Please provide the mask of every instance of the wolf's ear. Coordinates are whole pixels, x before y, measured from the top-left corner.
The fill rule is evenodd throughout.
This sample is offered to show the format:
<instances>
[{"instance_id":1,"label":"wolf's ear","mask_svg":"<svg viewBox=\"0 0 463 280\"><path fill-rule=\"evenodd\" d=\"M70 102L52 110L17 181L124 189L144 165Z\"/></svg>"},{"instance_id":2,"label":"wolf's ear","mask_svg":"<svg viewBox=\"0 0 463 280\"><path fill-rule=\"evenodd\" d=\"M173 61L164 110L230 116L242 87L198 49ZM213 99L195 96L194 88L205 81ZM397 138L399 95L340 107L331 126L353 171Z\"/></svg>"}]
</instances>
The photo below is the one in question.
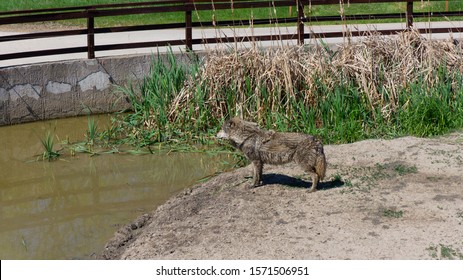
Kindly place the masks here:
<instances>
[{"instance_id":1,"label":"wolf's ear","mask_svg":"<svg viewBox=\"0 0 463 280\"><path fill-rule=\"evenodd\" d=\"M232 128L235 127L236 123L235 125L235 120L234 119L230 119L227 123L228 127Z\"/></svg>"}]
</instances>

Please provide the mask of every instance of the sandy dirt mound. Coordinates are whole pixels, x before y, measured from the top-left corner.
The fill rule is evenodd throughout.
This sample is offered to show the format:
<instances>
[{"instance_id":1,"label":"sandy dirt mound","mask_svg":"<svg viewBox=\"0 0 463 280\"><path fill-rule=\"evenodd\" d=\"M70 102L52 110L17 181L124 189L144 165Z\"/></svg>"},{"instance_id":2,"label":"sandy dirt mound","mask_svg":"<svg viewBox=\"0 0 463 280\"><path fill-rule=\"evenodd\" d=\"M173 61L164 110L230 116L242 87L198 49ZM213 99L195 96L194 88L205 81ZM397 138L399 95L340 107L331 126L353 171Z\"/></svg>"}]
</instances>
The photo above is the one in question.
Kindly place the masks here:
<instances>
[{"instance_id":1,"label":"sandy dirt mound","mask_svg":"<svg viewBox=\"0 0 463 280\"><path fill-rule=\"evenodd\" d=\"M463 258L463 133L459 132L443 137L428 139L409 137L391 140L369 140L346 145L325 146L328 163L327 178L321 183L317 192L308 193L306 188L310 185L309 178L296 165L268 166L264 168L264 185L250 190L246 188L252 182L250 166L220 175L203 184L191 188L174 197L151 214L143 216L119 231L107 245L101 258L118 259L436 259Z\"/></svg>"}]
</instances>

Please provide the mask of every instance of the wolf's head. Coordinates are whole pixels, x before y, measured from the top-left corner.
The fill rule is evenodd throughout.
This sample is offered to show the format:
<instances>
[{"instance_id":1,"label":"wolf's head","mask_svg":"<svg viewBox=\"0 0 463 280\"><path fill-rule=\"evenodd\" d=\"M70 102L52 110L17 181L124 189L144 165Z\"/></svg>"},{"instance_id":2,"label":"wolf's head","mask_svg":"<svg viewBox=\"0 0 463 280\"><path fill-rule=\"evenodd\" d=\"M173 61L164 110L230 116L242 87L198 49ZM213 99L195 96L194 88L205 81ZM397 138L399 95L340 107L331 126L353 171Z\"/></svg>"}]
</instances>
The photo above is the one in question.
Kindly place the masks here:
<instances>
[{"instance_id":1,"label":"wolf's head","mask_svg":"<svg viewBox=\"0 0 463 280\"><path fill-rule=\"evenodd\" d=\"M227 139L231 141L233 145L240 145L248 138L252 135L256 134L259 130L258 126L256 123L245 121L238 117L233 118L228 120L224 122L222 128L219 132L216 137L222 139Z\"/></svg>"}]
</instances>

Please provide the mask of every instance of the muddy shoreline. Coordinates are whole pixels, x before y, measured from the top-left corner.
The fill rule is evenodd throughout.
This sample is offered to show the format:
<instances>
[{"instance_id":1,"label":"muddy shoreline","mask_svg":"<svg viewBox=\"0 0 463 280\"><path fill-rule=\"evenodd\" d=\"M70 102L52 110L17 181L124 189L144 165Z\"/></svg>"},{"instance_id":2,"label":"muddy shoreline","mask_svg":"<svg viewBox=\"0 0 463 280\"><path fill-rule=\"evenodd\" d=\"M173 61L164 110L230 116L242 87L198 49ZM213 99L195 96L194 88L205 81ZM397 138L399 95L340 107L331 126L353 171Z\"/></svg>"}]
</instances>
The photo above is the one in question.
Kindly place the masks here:
<instances>
[{"instance_id":1,"label":"muddy shoreline","mask_svg":"<svg viewBox=\"0 0 463 280\"><path fill-rule=\"evenodd\" d=\"M220 175L177 194L153 212L142 216L118 231L106 246L100 257L104 259L458 259L463 257L463 132L459 132L437 138L427 139L408 137L389 140L370 140L344 145L325 146L328 163L327 178L319 186L319 191L309 194L310 179L296 165L268 166L264 168L263 186L250 190L246 187L252 182L250 166Z\"/></svg>"}]
</instances>

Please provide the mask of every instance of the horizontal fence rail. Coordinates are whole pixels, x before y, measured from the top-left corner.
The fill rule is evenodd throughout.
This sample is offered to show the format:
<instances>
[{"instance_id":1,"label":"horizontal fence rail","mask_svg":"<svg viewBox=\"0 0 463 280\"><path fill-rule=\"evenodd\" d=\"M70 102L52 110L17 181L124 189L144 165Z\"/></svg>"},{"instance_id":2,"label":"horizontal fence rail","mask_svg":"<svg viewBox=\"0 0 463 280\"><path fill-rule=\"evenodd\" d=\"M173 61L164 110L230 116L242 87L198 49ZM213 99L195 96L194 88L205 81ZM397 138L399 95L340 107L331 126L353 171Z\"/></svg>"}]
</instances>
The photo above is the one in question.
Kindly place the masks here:
<instances>
[{"instance_id":1,"label":"horizontal fence rail","mask_svg":"<svg viewBox=\"0 0 463 280\"><path fill-rule=\"evenodd\" d=\"M80 53L86 52L89 59L96 58L95 52L113 50L184 45L187 50L194 50L192 45L256 41L287 40L296 40L300 44L304 44L304 40L310 38L329 38L346 36L345 32L305 32L305 25L321 22L332 21L341 21L345 23L362 20L374 20L397 19L405 20L407 29L413 28L413 18L426 18L441 17L446 18L463 17L463 11L444 11L428 13L424 12L418 13L413 12L414 3L422 0L356 0L344 1L346 5L366 4L373 5L381 3L404 3L404 11L400 13L384 13L349 15L307 16L304 12L305 7L321 5L340 5L340 0L227 0L165 0L147 2L99 5L19 11L0 12L0 26L5 25L42 22L52 22L81 19L86 20L86 28L77 28L68 30L27 33L4 36L0 36L0 43L36 39L81 35L87 35L86 45L63 48L5 53L0 53L0 61L5 60L41 56ZM278 7L296 8L297 16L293 17L248 19L213 21L193 21L193 11L209 11L247 9L277 8ZM296 34L278 34L227 37L218 35L213 37L199 38L193 38L192 33L193 28L254 26L280 24L290 25L294 24L297 28ZM182 28L185 32L184 39L147 41L141 42L99 45L95 45L95 34L108 34L122 32L171 29ZM107 17L148 14L161 15L174 12L184 14L184 22L137 25L131 26L95 27L95 19ZM428 33L463 32L463 26L451 26L447 28L422 28L419 32ZM403 31L403 29L377 30L376 32L387 35ZM354 36L364 36L365 31L353 31L348 34Z\"/></svg>"}]
</instances>

